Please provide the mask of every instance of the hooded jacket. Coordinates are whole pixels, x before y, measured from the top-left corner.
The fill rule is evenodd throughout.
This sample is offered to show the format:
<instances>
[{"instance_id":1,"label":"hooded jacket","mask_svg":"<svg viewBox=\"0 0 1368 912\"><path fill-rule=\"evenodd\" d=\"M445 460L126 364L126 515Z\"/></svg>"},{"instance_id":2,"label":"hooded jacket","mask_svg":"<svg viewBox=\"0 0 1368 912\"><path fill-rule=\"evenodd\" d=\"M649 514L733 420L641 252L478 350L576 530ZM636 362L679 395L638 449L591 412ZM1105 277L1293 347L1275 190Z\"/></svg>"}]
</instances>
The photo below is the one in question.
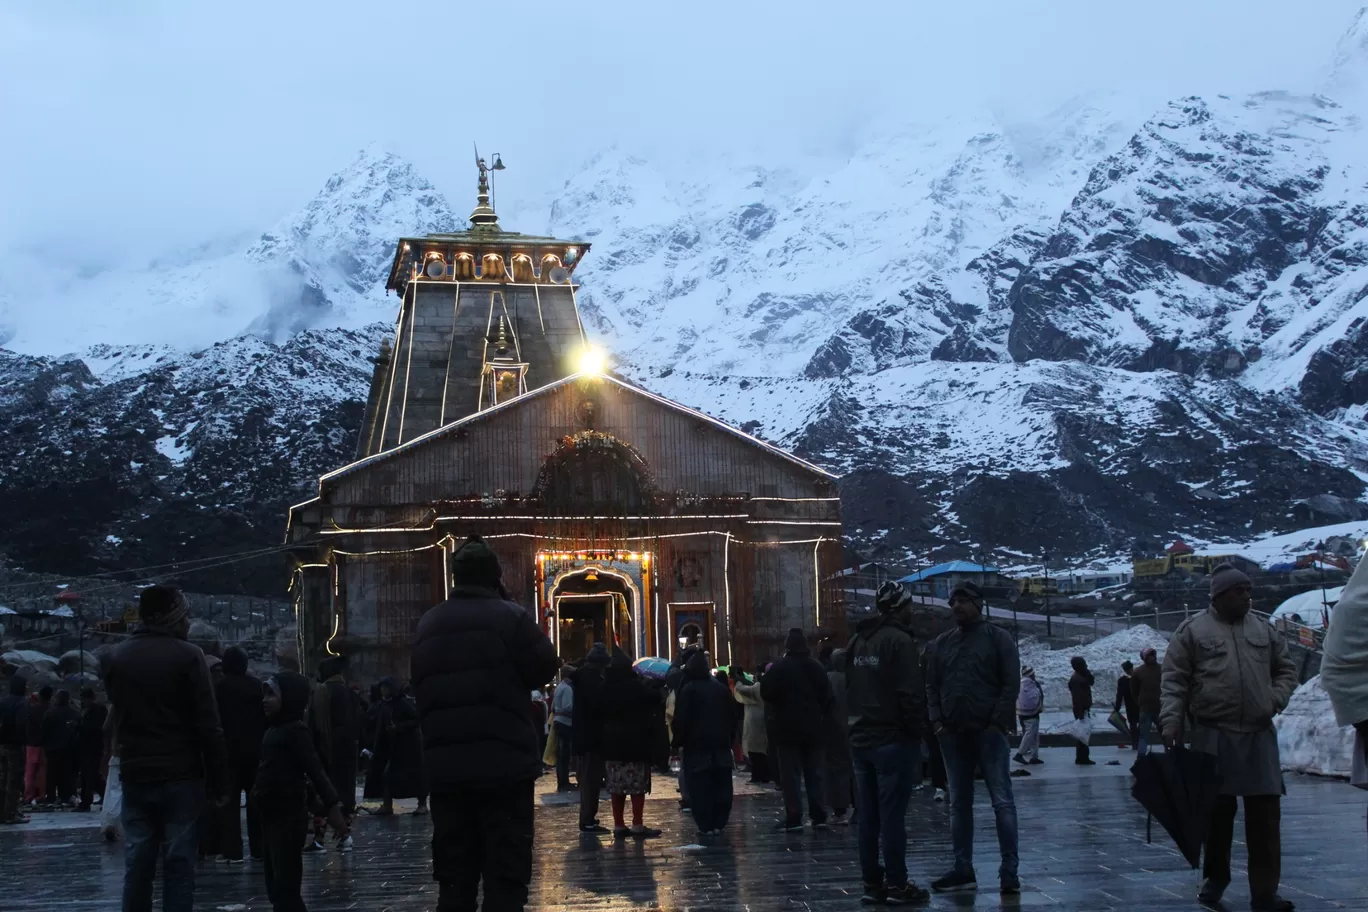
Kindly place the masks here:
<instances>
[{"instance_id":1,"label":"hooded jacket","mask_svg":"<svg viewBox=\"0 0 1368 912\"><path fill-rule=\"evenodd\" d=\"M786 655L772 666L761 680L761 692L767 712L772 713L773 727L770 733L772 742L782 746L817 746L822 742L823 724L830 696L830 689L825 670L819 661L811 657L806 641L801 630L790 630L785 642Z\"/></svg>"},{"instance_id":2,"label":"hooded jacket","mask_svg":"<svg viewBox=\"0 0 1368 912\"><path fill-rule=\"evenodd\" d=\"M933 726L940 724L950 731L969 732L996 726L1004 732L1013 728L1015 702L1019 691L1020 665L1016 644L1007 631L984 619L980 619L966 626L958 626L941 634L929 651L926 682L929 719Z\"/></svg>"},{"instance_id":3,"label":"hooded jacket","mask_svg":"<svg viewBox=\"0 0 1368 912\"><path fill-rule=\"evenodd\" d=\"M25 744L27 733L26 727L27 715L27 679L16 672L9 680L8 694L0 699L0 747L19 747Z\"/></svg>"},{"instance_id":4,"label":"hooded jacket","mask_svg":"<svg viewBox=\"0 0 1368 912\"><path fill-rule=\"evenodd\" d=\"M509 784L536 778L542 771L541 741L532 721L530 693L550 681L560 667L557 652L530 612L500 596L495 589L464 583L453 587L449 599L426 612L418 624L411 658L412 680L422 732L423 756L431 790L470 784Z\"/></svg>"},{"instance_id":5,"label":"hooded jacket","mask_svg":"<svg viewBox=\"0 0 1368 912\"><path fill-rule=\"evenodd\" d=\"M233 646L226 650L221 665L223 673L215 687L215 695L228 753L235 765L249 764L254 767L259 763L261 743L267 726L262 703L262 681L247 673L248 659L246 652L239 647Z\"/></svg>"},{"instance_id":6,"label":"hooded jacket","mask_svg":"<svg viewBox=\"0 0 1368 912\"><path fill-rule=\"evenodd\" d=\"M121 782L146 783L207 779L212 795L225 793L226 749L209 669L201 649L164 628L146 623L111 653L105 682L114 717L115 739L119 746Z\"/></svg>"},{"instance_id":7,"label":"hooded jacket","mask_svg":"<svg viewBox=\"0 0 1368 912\"><path fill-rule=\"evenodd\" d=\"M304 676L291 672L278 672L266 685L274 685L280 694L281 710L276 716L267 720L268 724L261 745L261 758L251 795L265 814L298 815L307 803L307 784L311 783L325 806L330 808L339 802L339 795L324 771L303 716L311 694L311 685Z\"/></svg>"},{"instance_id":8,"label":"hooded jacket","mask_svg":"<svg viewBox=\"0 0 1368 912\"><path fill-rule=\"evenodd\" d=\"M80 717L79 709L71 705L68 693L61 703L56 698L44 718L42 726L42 746L45 751L63 751L78 745L78 740Z\"/></svg>"},{"instance_id":9,"label":"hooded jacket","mask_svg":"<svg viewBox=\"0 0 1368 912\"><path fill-rule=\"evenodd\" d=\"M1093 704L1092 687L1095 681L1095 676L1091 671L1085 668L1080 669L1076 668L1067 685L1071 696L1072 712L1076 718L1081 718L1091 710Z\"/></svg>"},{"instance_id":10,"label":"hooded jacket","mask_svg":"<svg viewBox=\"0 0 1368 912\"><path fill-rule=\"evenodd\" d=\"M730 748L735 719L735 703L728 688L711 676L706 658L702 653L695 653L686 663L683 683L677 696L673 723L673 745L685 751L684 762L691 766L700 762L710 766L731 766Z\"/></svg>"},{"instance_id":11,"label":"hooded jacket","mask_svg":"<svg viewBox=\"0 0 1368 912\"><path fill-rule=\"evenodd\" d=\"M847 650L846 663L846 702L850 719L850 740L853 748L877 747L907 739L921 739L925 715L926 693L920 653L910 632L890 614L864 620L859 624Z\"/></svg>"}]
</instances>

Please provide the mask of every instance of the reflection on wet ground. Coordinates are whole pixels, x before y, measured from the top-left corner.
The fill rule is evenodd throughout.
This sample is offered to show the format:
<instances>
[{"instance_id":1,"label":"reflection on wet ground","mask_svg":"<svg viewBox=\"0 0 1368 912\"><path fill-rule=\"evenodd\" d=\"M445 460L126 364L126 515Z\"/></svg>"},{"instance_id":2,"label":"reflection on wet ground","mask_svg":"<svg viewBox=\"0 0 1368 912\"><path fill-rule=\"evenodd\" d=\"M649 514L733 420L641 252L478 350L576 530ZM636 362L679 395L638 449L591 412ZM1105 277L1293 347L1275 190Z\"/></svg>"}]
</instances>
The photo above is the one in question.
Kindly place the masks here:
<instances>
[{"instance_id":1,"label":"reflection on wet ground","mask_svg":"<svg viewBox=\"0 0 1368 912\"><path fill-rule=\"evenodd\" d=\"M544 795L537 816L537 851L531 908L583 910L703 910L858 909L859 875L852 829L773 833L781 802L767 790L748 788L737 800L732 829L722 838L700 846L691 818L675 809L671 780L660 778L647 810L648 822L665 830L662 838L645 842L579 835L573 796ZM932 909L1025 907L1092 911L1194 909L1199 874L1189 869L1157 826L1153 845L1145 844L1145 815L1129 796L1129 778L1121 766L1072 770L1068 749L1048 752L1035 777L1015 780L1021 827L1021 897L1002 898L996 891L997 855L990 810L981 788L977 813L979 894L933 897ZM43 814L27 827L0 828L0 908L9 912L118 909L123 860L121 846L105 844L94 827L99 815ZM1290 775L1283 819L1284 892L1301 910L1368 909L1368 838L1364 832L1367 794L1335 781ZM429 872L430 818L405 815L360 819L353 852L306 856L305 900L313 912L347 910L409 912L434 909L437 894ZM909 810L909 867L923 884L950 866L948 808L931 800L930 790L916 793ZM250 861L240 868L204 863L198 873L197 908L208 910L268 910L260 866ZM1226 897L1229 910L1249 908L1242 868Z\"/></svg>"}]
</instances>

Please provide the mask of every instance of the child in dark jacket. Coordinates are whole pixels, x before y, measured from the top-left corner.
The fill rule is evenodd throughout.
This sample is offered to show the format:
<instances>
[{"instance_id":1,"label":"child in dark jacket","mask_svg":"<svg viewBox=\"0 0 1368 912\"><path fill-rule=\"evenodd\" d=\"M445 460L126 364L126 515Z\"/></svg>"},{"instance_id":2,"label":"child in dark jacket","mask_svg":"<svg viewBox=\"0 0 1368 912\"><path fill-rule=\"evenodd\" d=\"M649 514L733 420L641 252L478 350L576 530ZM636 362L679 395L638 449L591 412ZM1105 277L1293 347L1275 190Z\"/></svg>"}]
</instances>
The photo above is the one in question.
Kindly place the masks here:
<instances>
[{"instance_id":1,"label":"child in dark jacket","mask_svg":"<svg viewBox=\"0 0 1368 912\"><path fill-rule=\"evenodd\" d=\"M310 822L308 789L310 785L329 809L328 820L340 834L347 828L338 794L324 771L303 717L312 689L307 679L296 673L280 672L266 682L263 689L263 704L268 726L261 745L261 759L250 799L256 803L265 843L264 861L267 890L274 912L307 912L301 894L303 841Z\"/></svg>"}]
</instances>

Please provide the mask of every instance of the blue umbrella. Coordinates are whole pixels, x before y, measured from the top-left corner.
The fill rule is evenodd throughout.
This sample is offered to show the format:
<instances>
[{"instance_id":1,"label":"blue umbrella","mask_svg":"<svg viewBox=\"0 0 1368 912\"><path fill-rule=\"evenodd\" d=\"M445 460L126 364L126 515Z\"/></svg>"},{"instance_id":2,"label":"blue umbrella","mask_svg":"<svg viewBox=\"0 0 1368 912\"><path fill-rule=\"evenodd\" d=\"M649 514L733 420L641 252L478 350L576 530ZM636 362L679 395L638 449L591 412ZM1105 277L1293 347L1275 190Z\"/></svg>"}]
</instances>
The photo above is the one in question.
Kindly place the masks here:
<instances>
[{"instance_id":1,"label":"blue umbrella","mask_svg":"<svg viewBox=\"0 0 1368 912\"><path fill-rule=\"evenodd\" d=\"M671 668L669 660L657 657L644 657L634 662L634 668L636 672L644 677L664 680Z\"/></svg>"}]
</instances>

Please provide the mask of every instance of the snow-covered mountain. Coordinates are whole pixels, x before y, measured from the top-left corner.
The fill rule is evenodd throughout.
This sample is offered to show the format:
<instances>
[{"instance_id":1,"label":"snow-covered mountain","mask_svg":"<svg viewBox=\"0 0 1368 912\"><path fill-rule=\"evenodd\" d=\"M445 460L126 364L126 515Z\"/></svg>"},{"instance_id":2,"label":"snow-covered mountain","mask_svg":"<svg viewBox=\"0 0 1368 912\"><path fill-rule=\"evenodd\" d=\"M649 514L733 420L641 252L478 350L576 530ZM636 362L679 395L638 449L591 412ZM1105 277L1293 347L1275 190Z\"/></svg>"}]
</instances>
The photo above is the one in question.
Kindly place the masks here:
<instances>
[{"instance_id":1,"label":"snow-covered mountain","mask_svg":"<svg viewBox=\"0 0 1368 912\"><path fill-rule=\"evenodd\" d=\"M1368 142L1359 77L1368 73L1368 17L1359 17L1328 68L1327 95L1179 98L1141 123L1110 114L1104 102L1071 105L1029 126L969 113L946 122L873 128L849 159L824 173L718 162L681 173L615 148L573 173L548 207L550 224L508 226L593 241L579 275L584 313L626 374L653 389L742 426L841 472L847 531L864 552L897 560L988 548L1023 559L1120 555L1177 533L1215 542L1368 517ZM1 534L0 547L35 569L127 566L276 540L287 503L307 496L317 472L350 458L374 350L397 311L381 288L396 237L456 227L452 208L407 164L372 148L328 182L314 202L255 239L219 245L147 268L58 280L63 302L12 327L14 355L0 357L0 414L17 432L0 436L0 509L21 519Z\"/></svg>"},{"instance_id":2,"label":"snow-covered mountain","mask_svg":"<svg viewBox=\"0 0 1368 912\"><path fill-rule=\"evenodd\" d=\"M331 177L310 203L254 238L219 239L136 267L68 276L10 289L8 305L0 287L0 320L10 349L37 354L75 353L94 345L167 344L185 352L248 333L279 342L308 328L357 328L394 318L394 303L386 299L382 281L397 236L454 230L459 223L441 195L406 162L373 145L361 151L347 167Z\"/></svg>"}]
</instances>

